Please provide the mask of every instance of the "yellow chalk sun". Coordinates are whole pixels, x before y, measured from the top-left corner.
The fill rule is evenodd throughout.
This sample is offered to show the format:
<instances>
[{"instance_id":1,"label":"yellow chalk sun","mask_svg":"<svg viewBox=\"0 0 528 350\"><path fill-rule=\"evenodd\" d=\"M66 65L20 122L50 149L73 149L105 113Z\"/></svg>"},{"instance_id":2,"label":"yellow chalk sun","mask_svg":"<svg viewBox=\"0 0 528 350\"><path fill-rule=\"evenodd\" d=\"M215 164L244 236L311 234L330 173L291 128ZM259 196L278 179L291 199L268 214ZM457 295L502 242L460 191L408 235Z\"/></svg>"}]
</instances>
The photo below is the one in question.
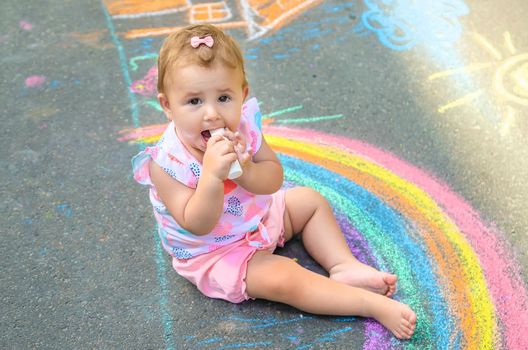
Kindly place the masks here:
<instances>
[{"instance_id":1,"label":"yellow chalk sun","mask_svg":"<svg viewBox=\"0 0 528 350\"><path fill-rule=\"evenodd\" d=\"M458 74L474 72L487 69L494 68L491 87L507 104L505 109L504 120L505 126L508 126L514 118L515 108L519 106L524 107L528 106L528 52L518 54L511 37L510 33L507 31L503 33L504 43L506 54L502 53L485 38L478 33L473 32L472 35L476 42L486 50L492 57L494 61L488 62L471 64L467 66L435 73L428 77L429 81L449 76ZM484 93L484 89L480 89L439 107L437 112L445 114L446 111L469 103Z\"/></svg>"}]
</instances>

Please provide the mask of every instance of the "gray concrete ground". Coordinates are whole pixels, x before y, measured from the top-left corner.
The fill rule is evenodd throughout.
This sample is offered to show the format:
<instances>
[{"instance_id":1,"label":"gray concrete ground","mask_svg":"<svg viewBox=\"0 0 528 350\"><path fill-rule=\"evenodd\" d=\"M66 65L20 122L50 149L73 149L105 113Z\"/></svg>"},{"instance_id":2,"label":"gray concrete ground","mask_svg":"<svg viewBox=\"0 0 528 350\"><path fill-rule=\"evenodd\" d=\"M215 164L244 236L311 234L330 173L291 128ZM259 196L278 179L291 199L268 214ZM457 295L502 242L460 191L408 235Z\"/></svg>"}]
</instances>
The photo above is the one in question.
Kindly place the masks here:
<instances>
[{"instance_id":1,"label":"gray concrete ground","mask_svg":"<svg viewBox=\"0 0 528 350\"><path fill-rule=\"evenodd\" d=\"M365 332L366 320L316 316L271 302L256 301L235 305L205 297L171 270L169 257L161 251L145 190L131 179L130 158L141 149L137 144L118 141L121 130L165 122L161 113L148 104L148 96L130 92L130 85L146 76L164 36L126 37L134 29L184 25L189 19L181 13L135 18L119 18L109 2L46 1L28 3L12 1L2 3L0 17L2 136L4 150L0 159L1 186L0 293L0 347L4 349L113 349L208 348L340 349L375 348L372 336ZM342 115L336 118L289 125L359 140L382 149L440 179L477 211L484 222L494 225L505 238L505 246L526 287L528 260L528 208L528 69L526 23L528 4L523 1L423 1L427 8L401 0L382 6L380 1L345 1L331 0L296 14L281 28L251 40L243 29L230 29L245 51L251 94L262 101L264 114L302 104L303 110L277 117L275 121ZM297 241L280 252L320 272ZM421 333L408 347L437 348L438 340ZM510 347L523 342L500 327L498 344ZM242 18L242 7L228 0L235 22ZM477 340L455 337L454 347L466 348ZM367 14L377 9L385 21L368 20ZM380 22L394 26L383 33ZM400 347L403 343L389 342L390 347ZM528 305L517 306L526 313Z\"/></svg>"}]
</instances>

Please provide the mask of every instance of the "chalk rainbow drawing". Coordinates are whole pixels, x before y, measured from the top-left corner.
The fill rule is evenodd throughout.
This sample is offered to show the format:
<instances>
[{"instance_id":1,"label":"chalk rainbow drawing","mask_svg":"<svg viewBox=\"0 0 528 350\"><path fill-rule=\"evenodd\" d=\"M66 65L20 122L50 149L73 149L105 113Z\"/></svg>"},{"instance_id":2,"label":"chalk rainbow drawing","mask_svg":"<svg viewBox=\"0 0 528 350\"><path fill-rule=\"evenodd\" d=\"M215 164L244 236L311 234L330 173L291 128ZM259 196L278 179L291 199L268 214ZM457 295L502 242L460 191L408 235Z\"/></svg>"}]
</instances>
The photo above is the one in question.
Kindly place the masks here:
<instances>
[{"instance_id":1,"label":"chalk rainbow drawing","mask_svg":"<svg viewBox=\"0 0 528 350\"><path fill-rule=\"evenodd\" d=\"M439 349L490 349L497 348L528 349L528 294L520 269L500 231L485 222L469 204L438 179L389 153L360 141L307 129L299 129L274 125L269 117L262 126L266 140L279 155L285 170L286 182L316 188L331 202L350 247L359 259L381 269L394 272L399 275L399 289L396 298L412 306L417 313L419 320L415 337L409 342L397 342L376 322L365 322L365 349L413 347ZM126 130L120 140L142 143L155 143L166 124Z\"/></svg>"},{"instance_id":2,"label":"chalk rainbow drawing","mask_svg":"<svg viewBox=\"0 0 528 350\"><path fill-rule=\"evenodd\" d=\"M193 4L193 1L185 0L146 1L142 0L102 0L113 20L132 20L143 17L181 14L183 18L175 22L200 23L213 23L222 28L238 28L245 29L250 40L264 36L269 32L276 30L288 23L307 10L322 3L322 0L292 0L288 1L272 0L237 0L237 7L238 13L233 13L226 1ZM124 34L124 38L129 39L166 35L174 31L178 27L159 27L157 28L137 28L129 30Z\"/></svg>"}]
</instances>

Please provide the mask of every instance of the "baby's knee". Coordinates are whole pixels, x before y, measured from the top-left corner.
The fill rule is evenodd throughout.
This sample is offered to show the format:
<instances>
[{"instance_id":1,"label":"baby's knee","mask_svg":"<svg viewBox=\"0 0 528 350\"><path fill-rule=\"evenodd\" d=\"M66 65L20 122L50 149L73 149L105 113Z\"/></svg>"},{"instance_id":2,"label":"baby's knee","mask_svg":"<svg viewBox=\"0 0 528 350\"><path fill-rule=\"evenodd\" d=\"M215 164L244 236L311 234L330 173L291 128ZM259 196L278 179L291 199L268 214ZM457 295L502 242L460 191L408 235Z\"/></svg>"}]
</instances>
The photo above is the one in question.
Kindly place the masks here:
<instances>
[{"instance_id":1,"label":"baby's knee","mask_svg":"<svg viewBox=\"0 0 528 350\"><path fill-rule=\"evenodd\" d=\"M324 206L330 207L329 203L326 198L317 191L312 188L308 187L298 187L299 191L302 196L306 201L306 203L311 203L317 206L317 207Z\"/></svg>"},{"instance_id":2,"label":"baby's knee","mask_svg":"<svg viewBox=\"0 0 528 350\"><path fill-rule=\"evenodd\" d=\"M267 298L275 300L283 300L286 298L291 298L298 289L298 284L296 280L297 275L295 271L298 267L297 263L290 259L281 257L275 261L267 263L271 264L265 269L269 272L261 277L260 286L260 292L267 296Z\"/></svg>"},{"instance_id":3,"label":"baby's knee","mask_svg":"<svg viewBox=\"0 0 528 350\"><path fill-rule=\"evenodd\" d=\"M315 203L327 202L327 201L319 192L312 188L308 187L298 187L294 188L294 190L299 197L302 198L308 202Z\"/></svg>"}]
</instances>

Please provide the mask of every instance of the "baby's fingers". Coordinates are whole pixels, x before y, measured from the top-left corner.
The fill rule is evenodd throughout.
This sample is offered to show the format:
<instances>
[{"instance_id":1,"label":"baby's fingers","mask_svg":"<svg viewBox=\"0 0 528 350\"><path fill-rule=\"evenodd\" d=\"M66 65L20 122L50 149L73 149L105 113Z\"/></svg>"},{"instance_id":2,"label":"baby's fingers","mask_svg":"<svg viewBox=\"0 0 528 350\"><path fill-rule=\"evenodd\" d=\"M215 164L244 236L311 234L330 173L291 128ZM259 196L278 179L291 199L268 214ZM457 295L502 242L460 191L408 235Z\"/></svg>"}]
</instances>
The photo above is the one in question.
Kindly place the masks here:
<instances>
[{"instance_id":1,"label":"baby's fingers","mask_svg":"<svg viewBox=\"0 0 528 350\"><path fill-rule=\"evenodd\" d=\"M214 135L212 135L207 142L207 145L210 146L211 146L225 139L224 138L222 135L216 134Z\"/></svg>"},{"instance_id":2,"label":"baby's fingers","mask_svg":"<svg viewBox=\"0 0 528 350\"><path fill-rule=\"evenodd\" d=\"M246 146L239 143L235 145L234 149L237 154L237 155L241 156L247 153L251 155L252 154L252 150L251 147L250 147L246 149Z\"/></svg>"},{"instance_id":3,"label":"baby's fingers","mask_svg":"<svg viewBox=\"0 0 528 350\"><path fill-rule=\"evenodd\" d=\"M236 139L236 141L240 144L245 148L247 144L246 145L246 140L244 136L239 132L237 130L234 135Z\"/></svg>"},{"instance_id":4,"label":"baby's fingers","mask_svg":"<svg viewBox=\"0 0 528 350\"><path fill-rule=\"evenodd\" d=\"M245 154L240 157L239 156L239 161L242 166L247 163L251 160L251 155L249 153L245 153Z\"/></svg>"},{"instance_id":5,"label":"baby's fingers","mask_svg":"<svg viewBox=\"0 0 528 350\"><path fill-rule=\"evenodd\" d=\"M248 162L250 161L252 156L251 155L252 149L250 148L249 147L246 151L240 144L235 147L235 150L240 164L243 166Z\"/></svg>"},{"instance_id":6,"label":"baby's fingers","mask_svg":"<svg viewBox=\"0 0 528 350\"><path fill-rule=\"evenodd\" d=\"M226 129L223 129L223 137L231 141L235 141L236 139L236 133L234 133L230 130L228 128L224 128Z\"/></svg>"}]
</instances>

